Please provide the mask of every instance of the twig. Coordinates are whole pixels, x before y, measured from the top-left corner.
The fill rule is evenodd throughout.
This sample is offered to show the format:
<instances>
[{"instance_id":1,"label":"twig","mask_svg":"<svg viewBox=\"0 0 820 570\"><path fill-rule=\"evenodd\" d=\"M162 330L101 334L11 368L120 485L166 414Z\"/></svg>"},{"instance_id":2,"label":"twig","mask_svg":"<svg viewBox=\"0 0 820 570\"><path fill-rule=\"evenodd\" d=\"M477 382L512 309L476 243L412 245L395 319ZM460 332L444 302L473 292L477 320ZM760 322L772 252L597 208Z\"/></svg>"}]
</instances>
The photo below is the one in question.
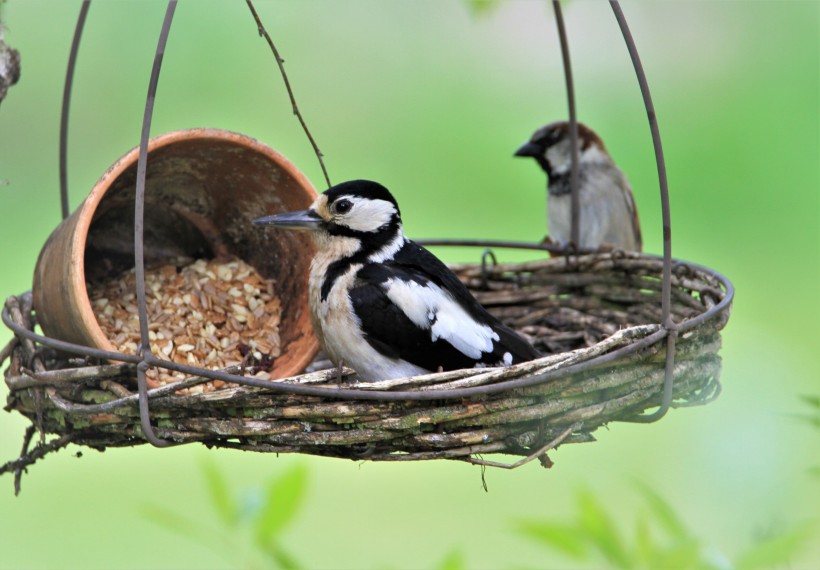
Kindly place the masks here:
<instances>
[{"instance_id":1,"label":"twig","mask_svg":"<svg viewBox=\"0 0 820 570\"><path fill-rule=\"evenodd\" d=\"M15 494L19 494L21 473L29 466L49 453L59 450L71 443L73 436L72 434L65 434L45 444L40 444L31 451L22 453L17 459L8 462L0 467L0 475L9 472L15 472ZM34 433L34 426L30 426L26 432L27 441L24 440L24 448L26 450Z\"/></svg>"},{"instance_id":2,"label":"twig","mask_svg":"<svg viewBox=\"0 0 820 570\"><path fill-rule=\"evenodd\" d=\"M476 459L472 457L467 457L461 460L472 464L486 466L497 467L505 469L515 469L538 458L543 455L548 451L556 447L574 431L580 428L581 424L580 422L571 426L562 432L555 438L545 445L526 457L514 463L510 464L481 459Z\"/></svg>"},{"instance_id":3,"label":"twig","mask_svg":"<svg viewBox=\"0 0 820 570\"><path fill-rule=\"evenodd\" d=\"M35 372L26 368L20 370L25 376L9 376L5 381L11 390L16 390L45 385L56 385L123 376L135 373L136 367L131 364L116 364L63 369L40 372Z\"/></svg>"},{"instance_id":4,"label":"twig","mask_svg":"<svg viewBox=\"0 0 820 570\"><path fill-rule=\"evenodd\" d=\"M9 313L11 320L18 325L31 330L31 321L25 314L20 304L20 298L13 296L6 298L6 307ZM23 350L25 361L30 362L34 357L36 349L34 343L28 339L22 339L20 343Z\"/></svg>"},{"instance_id":5,"label":"twig","mask_svg":"<svg viewBox=\"0 0 820 570\"><path fill-rule=\"evenodd\" d=\"M100 388L108 391L112 393L119 398L123 398L131 396L133 392L131 392L121 384L118 383L111 380L104 380L100 382Z\"/></svg>"},{"instance_id":6,"label":"twig","mask_svg":"<svg viewBox=\"0 0 820 570\"><path fill-rule=\"evenodd\" d=\"M10 357L14 349L19 341L15 335L0 351L0 366Z\"/></svg>"},{"instance_id":7,"label":"twig","mask_svg":"<svg viewBox=\"0 0 820 570\"><path fill-rule=\"evenodd\" d=\"M297 117L301 125L313 148L319 162L328 187L332 185L325 165L323 159L323 154L320 150L314 138L309 130L303 117L299 109L287 75L284 66L284 59L281 58L278 51L273 42L271 37L265 28L251 0L246 0L248 6L256 22L260 37L264 37L269 45L275 57L284 81L292 106L293 112Z\"/></svg>"},{"instance_id":8,"label":"twig","mask_svg":"<svg viewBox=\"0 0 820 570\"><path fill-rule=\"evenodd\" d=\"M105 413L110 412L120 407L138 403L140 397L136 392L124 397L100 404L87 405L70 402L61 397L53 390L48 390L47 394L50 400L61 410L68 413L88 414ZM156 388L147 391L147 398L151 399L172 394L177 391L181 390L204 383L209 382L210 378L198 377L193 377L181 381L169 384Z\"/></svg>"},{"instance_id":9,"label":"twig","mask_svg":"<svg viewBox=\"0 0 820 570\"><path fill-rule=\"evenodd\" d=\"M37 430L36 426L32 424L26 428L24 435L22 448L21 450L20 457L25 456L27 452L33 436ZM14 472L14 488L15 496L18 496L21 488L21 484L22 474L24 470L23 466L18 466Z\"/></svg>"}]
</instances>

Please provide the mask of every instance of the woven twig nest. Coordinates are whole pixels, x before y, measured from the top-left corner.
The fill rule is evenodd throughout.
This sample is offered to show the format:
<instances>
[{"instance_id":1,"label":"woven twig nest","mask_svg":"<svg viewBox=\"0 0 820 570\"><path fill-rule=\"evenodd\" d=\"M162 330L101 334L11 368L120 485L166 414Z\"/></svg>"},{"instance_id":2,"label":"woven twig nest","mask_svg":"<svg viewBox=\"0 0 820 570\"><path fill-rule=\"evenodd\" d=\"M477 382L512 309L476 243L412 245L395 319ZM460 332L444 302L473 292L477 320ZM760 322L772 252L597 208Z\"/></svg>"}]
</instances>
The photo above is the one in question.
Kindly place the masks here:
<instances>
[{"instance_id":1,"label":"woven twig nest","mask_svg":"<svg viewBox=\"0 0 820 570\"><path fill-rule=\"evenodd\" d=\"M151 420L159 437L176 442L201 442L209 446L268 452L290 452L368 460L474 459L473 455L497 453L536 457L552 444L591 441L594 430L614 420L629 421L661 402L668 331L661 327L661 259L634 253L615 252L487 267L465 264L454 269L485 307L532 340L548 357L506 368L461 370L373 383L359 383L347 376L341 384L332 370L317 371L280 381L323 388L327 396L289 394L277 389L241 385L203 394L179 395L176 390L208 380L197 378L149 391ZM19 336L10 349L11 363L4 375L10 390L7 408L25 414L41 431L59 435L56 445L71 442L96 448L137 445L145 442L140 426L134 364L110 365L67 358ZM695 265L678 263L673 268L671 314L678 328L672 406L706 403L719 393L720 335L730 313L731 285L716 273ZM30 295L8 299L3 319L32 331ZM353 389L359 397L336 397ZM389 393L396 397L388 401L373 399Z\"/></svg>"}]
</instances>

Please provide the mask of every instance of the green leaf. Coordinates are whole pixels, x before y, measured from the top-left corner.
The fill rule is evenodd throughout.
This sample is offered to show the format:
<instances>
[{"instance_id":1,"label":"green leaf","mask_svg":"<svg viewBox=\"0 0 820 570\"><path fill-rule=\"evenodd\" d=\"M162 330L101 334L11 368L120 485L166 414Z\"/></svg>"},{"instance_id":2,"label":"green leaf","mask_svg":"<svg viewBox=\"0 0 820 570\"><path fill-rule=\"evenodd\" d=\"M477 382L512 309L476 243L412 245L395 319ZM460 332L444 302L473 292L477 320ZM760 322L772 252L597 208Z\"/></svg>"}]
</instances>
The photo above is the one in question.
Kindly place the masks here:
<instances>
[{"instance_id":1,"label":"green leaf","mask_svg":"<svg viewBox=\"0 0 820 570\"><path fill-rule=\"evenodd\" d=\"M804 402L810 406L814 408L820 413L820 395L799 395L799 398Z\"/></svg>"},{"instance_id":2,"label":"green leaf","mask_svg":"<svg viewBox=\"0 0 820 570\"><path fill-rule=\"evenodd\" d=\"M649 567L651 562L657 555L657 550L653 542L645 513L641 512L636 519L635 540L635 561L642 566Z\"/></svg>"},{"instance_id":3,"label":"green leaf","mask_svg":"<svg viewBox=\"0 0 820 570\"><path fill-rule=\"evenodd\" d=\"M148 504L140 509L142 517L151 522L208 548L229 563L236 550L236 546L231 543L231 537L222 532L215 531L201 524L197 521L176 513L163 507Z\"/></svg>"},{"instance_id":4,"label":"green leaf","mask_svg":"<svg viewBox=\"0 0 820 570\"><path fill-rule=\"evenodd\" d=\"M696 540L691 539L687 539L657 553L656 556L647 567L650 568L673 568L677 570L684 570L692 568L702 568L703 566L701 559L700 546Z\"/></svg>"},{"instance_id":5,"label":"green leaf","mask_svg":"<svg viewBox=\"0 0 820 570\"><path fill-rule=\"evenodd\" d=\"M665 530L670 537L682 541L687 541L691 538L691 534L685 526L672 507L658 494L648 486L640 482L635 482L636 486L642 493L655 518Z\"/></svg>"},{"instance_id":6,"label":"green leaf","mask_svg":"<svg viewBox=\"0 0 820 570\"><path fill-rule=\"evenodd\" d=\"M451 550L445 557L436 567L437 570L466 570L466 565L463 554L458 550Z\"/></svg>"},{"instance_id":7,"label":"green leaf","mask_svg":"<svg viewBox=\"0 0 820 570\"><path fill-rule=\"evenodd\" d=\"M735 564L736 570L757 570L785 564L794 556L814 534L814 524L806 524L794 530L760 542L741 554Z\"/></svg>"},{"instance_id":8,"label":"green leaf","mask_svg":"<svg viewBox=\"0 0 820 570\"><path fill-rule=\"evenodd\" d=\"M820 396L810 395L800 395L799 398L806 404L812 408L814 413L809 415L799 414L795 414L799 419L808 423L816 428L820 428Z\"/></svg>"},{"instance_id":9,"label":"green leaf","mask_svg":"<svg viewBox=\"0 0 820 570\"><path fill-rule=\"evenodd\" d=\"M223 523L228 526L232 526L236 523L238 515L238 510L232 499L228 485L221 472L212 460L209 459L202 462L201 466L212 504L217 514Z\"/></svg>"},{"instance_id":10,"label":"green leaf","mask_svg":"<svg viewBox=\"0 0 820 570\"><path fill-rule=\"evenodd\" d=\"M271 544L278 534L291 520L298 510L305 495L306 481L306 470L302 465L297 465L272 481L268 488L266 498L261 510L255 522L255 535L257 544L264 547Z\"/></svg>"},{"instance_id":11,"label":"green leaf","mask_svg":"<svg viewBox=\"0 0 820 570\"><path fill-rule=\"evenodd\" d=\"M576 560L588 560L589 556L587 540L583 531L579 527L558 523L529 520L522 520L517 522L516 527L517 532L536 540L543 546L556 550Z\"/></svg>"},{"instance_id":12,"label":"green leaf","mask_svg":"<svg viewBox=\"0 0 820 570\"><path fill-rule=\"evenodd\" d=\"M589 538L610 563L619 568L629 569L634 567L635 565L628 555L612 521L594 495L589 490L583 490L578 493L577 499L580 512L580 526L587 533Z\"/></svg>"},{"instance_id":13,"label":"green leaf","mask_svg":"<svg viewBox=\"0 0 820 570\"><path fill-rule=\"evenodd\" d=\"M300 570L303 566L289 553L279 545L277 541L271 539L267 544L262 547L263 551L276 566L285 570Z\"/></svg>"},{"instance_id":14,"label":"green leaf","mask_svg":"<svg viewBox=\"0 0 820 570\"><path fill-rule=\"evenodd\" d=\"M474 15L479 16L485 15L490 13L496 9L500 5L501 1L499 0L467 0L467 3L470 10Z\"/></svg>"},{"instance_id":15,"label":"green leaf","mask_svg":"<svg viewBox=\"0 0 820 570\"><path fill-rule=\"evenodd\" d=\"M141 508L141 516L153 523L194 541L209 548L224 558L226 553L217 545L224 544L224 540L214 540L215 536L221 536L221 534L213 531L193 520L178 514L170 510L154 505L147 505Z\"/></svg>"}]
</instances>

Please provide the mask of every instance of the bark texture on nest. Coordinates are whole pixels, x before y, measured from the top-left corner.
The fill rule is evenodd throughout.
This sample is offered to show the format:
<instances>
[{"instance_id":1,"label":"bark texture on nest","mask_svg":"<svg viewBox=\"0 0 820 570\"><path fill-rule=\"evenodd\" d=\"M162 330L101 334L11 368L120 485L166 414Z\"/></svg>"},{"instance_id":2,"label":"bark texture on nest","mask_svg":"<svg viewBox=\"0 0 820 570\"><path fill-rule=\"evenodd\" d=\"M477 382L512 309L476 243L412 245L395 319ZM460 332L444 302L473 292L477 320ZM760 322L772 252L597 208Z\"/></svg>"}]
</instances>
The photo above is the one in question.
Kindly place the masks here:
<instances>
[{"instance_id":1,"label":"bark texture on nest","mask_svg":"<svg viewBox=\"0 0 820 570\"><path fill-rule=\"evenodd\" d=\"M661 260L642 255L618 253L482 267L472 265L456 266L457 273L489 310L527 336L548 356L508 368L452 371L399 380L343 385L365 392L399 390L435 391L486 385L515 379L536 378L626 347L654 334L658 339L642 349L580 372L562 374L528 387L456 400L412 401L372 401L275 394L264 388L240 386L197 395L177 395L175 390L208 380L194 378L149 392L152 422L159 437L182 443L199 442L209 446L268 452L291 452L356 459L397 461L437 459L458 459L478 462L473 455L497 453L536 457L551 444L593 441L592 431L612 421L627 421L660 403L664 380L665 338L659 334ZM134 364L115 365L65 357L16 337L2 355L11 359L4 376L10 391L5 409L25 414L41 433L56 434L60 440L99 449L145 443L139 423ZM678 337L674 371L673 407L706 403L719 394L720 332L731 312L728 306ZM706 270L679 264L673 274L672 315L678 324L713 308L726 294L719 280ZM13 320L32 331L33 319L29 295L8 298L7 311ZM284 380L337 388L335 372L319 371ZM6 465L5 470L19 469L21 459Z\"/></svg>"}]
</instances>

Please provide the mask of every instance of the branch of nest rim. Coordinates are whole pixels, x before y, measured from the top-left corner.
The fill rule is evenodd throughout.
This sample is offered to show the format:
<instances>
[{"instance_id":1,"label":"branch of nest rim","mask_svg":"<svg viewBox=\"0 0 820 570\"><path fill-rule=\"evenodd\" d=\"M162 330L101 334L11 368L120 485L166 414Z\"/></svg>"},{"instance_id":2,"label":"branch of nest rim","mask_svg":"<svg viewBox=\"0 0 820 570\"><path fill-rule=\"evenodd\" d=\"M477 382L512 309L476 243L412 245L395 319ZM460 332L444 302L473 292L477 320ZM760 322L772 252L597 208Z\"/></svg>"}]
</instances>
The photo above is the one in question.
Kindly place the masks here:
<instances>
[{"instance_id":1,"label":"branch of nest rim","mask_svg":"<svg viewBox=\"0 0 820 570\"><path fill-rule=\"evenodd\" d=\"M10 472L14 472L14 488L15 496L19 495L21 488L21 483L22 475L28 466L33 464L40 459L49 453L57 451L67 446L71 441L73 436L70 434L60 436L47 443L40 443L33 449L29 451L29 446L37 428L32 424L26 430L24 437L23 444L20 456L16 459L8 462L0 467L0 475Z\"/></svg>"}]
</instances>

